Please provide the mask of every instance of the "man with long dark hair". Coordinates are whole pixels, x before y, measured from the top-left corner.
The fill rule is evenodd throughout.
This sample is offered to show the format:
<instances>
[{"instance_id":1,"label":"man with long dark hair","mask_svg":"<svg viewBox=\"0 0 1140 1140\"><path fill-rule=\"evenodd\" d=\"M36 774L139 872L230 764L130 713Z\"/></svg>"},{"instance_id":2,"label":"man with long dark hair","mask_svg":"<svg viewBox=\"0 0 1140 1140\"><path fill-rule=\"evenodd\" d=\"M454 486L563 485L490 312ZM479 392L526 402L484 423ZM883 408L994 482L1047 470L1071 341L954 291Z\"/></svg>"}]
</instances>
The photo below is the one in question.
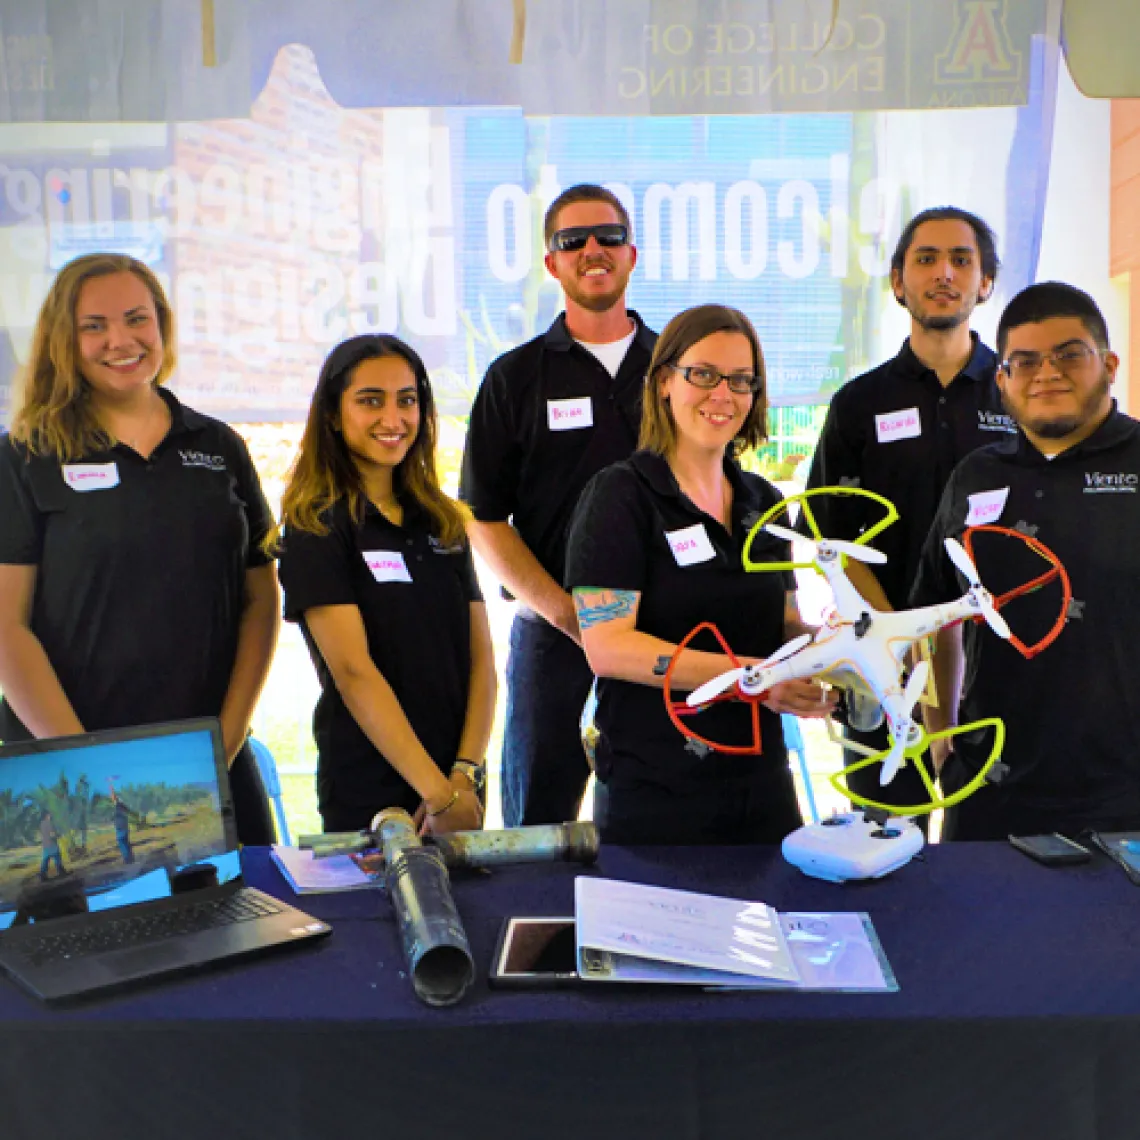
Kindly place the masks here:
<instances>
[{"instance_id":1,"label":"man with long dark hair","mask_svg":"<svg viewBox=\"0 0 1140 1140\"><path fill-rule=\"evenodd\" d=\"M963 456L1014 431L993 379L998 358L968 326L974 308L990 297L999 269L995 237L984 220L960 208L945 205L918 213L903 229L891 259L890 281L895 300L910 313L911 332L897 356L848 382L833 396L806 486L855 486L878 493L896 505L900 519L872 541L888 557L888 562L872 572L865 564L851 563L848 573L874 608L885 610L905 608L924 541L949 476ZM853 540L882 517L883 509L865 498L817 496L810 506L824 537ZM884 793L876 765L849 776L851 789L871 799L906 805L926 802L930 795L913 765L902 769ZM889 735L878 704L865 709L849 702L847 738L879 751L889 747ZM848 750L845 763L853 763L860 755Z\"/></svg>"}]
</instances>

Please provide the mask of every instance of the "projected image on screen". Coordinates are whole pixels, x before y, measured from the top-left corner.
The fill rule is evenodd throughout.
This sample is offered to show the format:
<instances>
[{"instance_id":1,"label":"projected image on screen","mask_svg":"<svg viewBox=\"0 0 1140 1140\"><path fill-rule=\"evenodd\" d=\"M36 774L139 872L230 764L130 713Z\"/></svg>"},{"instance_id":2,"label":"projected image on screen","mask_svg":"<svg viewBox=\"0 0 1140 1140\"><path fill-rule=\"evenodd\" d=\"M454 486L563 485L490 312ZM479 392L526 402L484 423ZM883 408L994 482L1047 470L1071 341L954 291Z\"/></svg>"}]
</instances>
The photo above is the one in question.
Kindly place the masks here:
<instances>
[{"instance_id":1,"label":"projected image on screen","mask_svg":"<svg viewBox=\"0 0 1140 1140\"><path fill-rule=\"evenodd\" d=\"M213 882L233 877L225 868L228 860L211 736L206 730L6 758L0 766L0 912L26 909L30 901L49 895L86 896L86 910L170 895L178 875L193 865L214 864Z\"/></svg>"}]
</instances>

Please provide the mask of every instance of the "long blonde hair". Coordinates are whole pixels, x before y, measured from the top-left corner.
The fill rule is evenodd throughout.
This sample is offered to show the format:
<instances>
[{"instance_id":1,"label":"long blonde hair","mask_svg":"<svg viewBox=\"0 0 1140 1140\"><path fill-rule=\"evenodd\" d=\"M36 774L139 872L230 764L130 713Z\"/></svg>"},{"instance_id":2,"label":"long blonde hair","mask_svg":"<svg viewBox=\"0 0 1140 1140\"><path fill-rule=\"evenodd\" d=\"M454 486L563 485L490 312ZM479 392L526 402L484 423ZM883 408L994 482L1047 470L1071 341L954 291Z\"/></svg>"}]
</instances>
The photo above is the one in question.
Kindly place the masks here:
<instances>
[{"instance_id":1,"label":"long blonde hair","mask_svg":"<svg viewBox=\"0 0 1140 1140\"><path fill-rule=\"evenodd\" d=\"M394 490L408 494L429 516L436 537L447 547L461 541L465 531L465 511L441 490L436 467L437 418L430 382L422 360L414 349L393 335L381 334L356 336L336 346L323 364L312 399L300 446L282 500L282 524L315 534L327 534L328 528L320 516L339 499L346 499L351 516L359 523L363 518L366 497L361 476L341 434L334 429L342 396L356 367L366 360L383 357L402 357L415 376L420 415L418 434L394 474ZM279 531L266 538L266 549L275 549Z\"/></svg>"},{"instance_id":2,"label":"long blonde hair","mask_svg":"<svg viewBox=\"0 0 1140 1140\"><path fill-rule=\"evenodd\" d=\"M767 397L766 370L762 350L754 327L746 315L734 308L716 304L705 304L682 311L670 320L657 341L645 380L638 448L668 457L676 447L676 426L668 400L662 395L661 384L668 367L676 363L693 345L717 332L738 332L745 336L751 347L755 374L761 378L762 387L754 396L752 406L732 444L734 456L757 446L767 438Z\"/></svg>"},{"instance_id":3,"label":"long blonde hair","mask_svg":"<svg viewBox=\"0 0 1140 1140\"><path fill-rule=\"evenodd\" d=\"M80 289L89 279L126 272L136 275L147 287L153 300L163 344L163 358L154 384L161 384L173 373L176 363L174 315L156 275L143 263L127 255L96 253L77 258L58 272L42 305L34 329L30 358L19 380L11 429L12 438L27 445L33 453L67 462L110 446L110 437L98 421L88 398L90 388L79 369L76 310Z\"/></svg>"}]
</instances>

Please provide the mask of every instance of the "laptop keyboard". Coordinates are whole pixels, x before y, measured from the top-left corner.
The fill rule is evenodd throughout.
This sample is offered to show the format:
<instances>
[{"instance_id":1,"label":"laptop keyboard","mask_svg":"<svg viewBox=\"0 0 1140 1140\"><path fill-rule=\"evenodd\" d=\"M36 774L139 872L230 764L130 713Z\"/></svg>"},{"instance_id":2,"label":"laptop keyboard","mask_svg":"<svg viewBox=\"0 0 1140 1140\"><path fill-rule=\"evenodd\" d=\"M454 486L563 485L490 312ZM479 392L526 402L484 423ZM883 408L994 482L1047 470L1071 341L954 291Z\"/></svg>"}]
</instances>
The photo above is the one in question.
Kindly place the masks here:
<instances>
[{"instance_id":1,"label":"laptop keyboard","mask_svg":"<svg viewBox=\"0 0 1140 1140\"><path fill-rule=\"evenodd\" d=\"M19 952L31 965L40 965L54 961L86 957L117 949L145 945L173 937L252 920L283 912L286 906L269 897L242 891L228 897L156 912L145 913L98 922L90 928L57 934L50 933L20 941Z\"/></svg>"}]
</instances>

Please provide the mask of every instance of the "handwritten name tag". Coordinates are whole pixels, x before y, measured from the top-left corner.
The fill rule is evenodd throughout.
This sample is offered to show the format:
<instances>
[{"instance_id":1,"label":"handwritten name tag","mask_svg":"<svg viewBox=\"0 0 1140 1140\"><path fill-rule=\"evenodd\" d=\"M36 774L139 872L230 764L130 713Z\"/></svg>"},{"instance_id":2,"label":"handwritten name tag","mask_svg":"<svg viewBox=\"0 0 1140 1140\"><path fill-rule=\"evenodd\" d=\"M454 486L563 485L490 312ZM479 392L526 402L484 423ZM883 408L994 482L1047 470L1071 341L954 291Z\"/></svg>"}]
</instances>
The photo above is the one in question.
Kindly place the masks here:
<instances>
[{"instance_id":1,"label":"handwritten name tag","mask_svg":"<svg viewBox=\"0 0 1140 1140\"><path fill-rule=\"evenodd\" d=\"M389 551L363 552L364 558L375 580L380 583L389 582L411 582L412 580L402 553Z\"/></svg>"},{"instance_id":2,"label":"handwritten name tag","mask_svg":"<svg viewBox=\"0 0 1140 1140\"><path fill-rule=\"evenodd\" d=\"M966 526L975 526L993 523L1000 517L1006 502L1010 488L1008 487L975 493L968 496L969 507L966 522Z\"/></svg>"},{"instance_id":3,"label":"handwritten name tag","mask_svg":"<svg viewBox=\"0 0 1140 1140\"><path fill-rule=\"evenodd\" d=\"M62 466L62 472L67 485L77 492L86 492L109 489L119 485L119 476L116 462L101 464L66 464Z\"/></svg>"},{"instance_id":4,"label":"handwritten name tag","mask_svg":"<svg viewBox=\"0 0 1140 1140\"><path fill-rule=\"evenodd\" d=\"M677 564L682 567L709 561L715 558L716 554L703 524L698 524L665 534Z\"/></svg>"},{"instance_id":5,"label":"handwritten name tag","mask_svg":"<svg viewBox=\"0 0 1140 1140\"><path fill-rule=\"evenodd\" d=\"M593 426L591 397L587 397L548 401L548 425L551 431L573 430Z\"/></svg>"},{"instance_id":6,"label":"handwritten name tag","mask_svg":"<svg viewBox=\"0 0 1140 1140\"><path fill-rule=\"evenodd\" d=\"M876 427L878 443L886 443L921 436L921 423L918 407L913 407L883 414L876 416Z\"/></svg>"}]
</instances>

